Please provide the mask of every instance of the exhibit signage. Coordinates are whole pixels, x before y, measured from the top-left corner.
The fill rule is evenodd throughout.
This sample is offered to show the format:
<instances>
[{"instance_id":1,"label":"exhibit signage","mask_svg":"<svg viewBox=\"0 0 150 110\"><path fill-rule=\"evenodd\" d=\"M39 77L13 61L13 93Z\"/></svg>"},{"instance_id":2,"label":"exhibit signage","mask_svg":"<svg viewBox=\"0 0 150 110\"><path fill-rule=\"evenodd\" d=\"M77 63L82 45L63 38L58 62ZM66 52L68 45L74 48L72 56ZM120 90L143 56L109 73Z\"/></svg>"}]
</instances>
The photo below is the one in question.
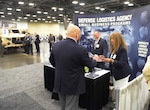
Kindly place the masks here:
<instances>
[{"instance_id":1,"label":"exhibit signage","mask_svg":"<svg viewBox=\"0 0 150 110\"><path fill-rule=\"evenodd\" d=\"M74 15L74 23L80 27L81 31L81 35L80 44L88 50L89 52L92 51L93 47L93 45L92 45L94 40L93 37L93 31L97 30L98 31L101 33L101 37L105 39L107 39L106 40L109 46L109 37L112 32L119 32L123 35L124 39L125 40L128 47L128 57L130 65L130 66L132 69L132 74L130 78L131 81L133 79L141 73L146 61L148 55L150 55L150 14L149 9L150 11L150 5L148 6L147 6L139 8L132 10L125 11L121 12L113 13L100 14L102 13L97 14L93 14L85 15L78 14ZM109 57L109 52L108 55Z\"/></svg>"}]
</instances>

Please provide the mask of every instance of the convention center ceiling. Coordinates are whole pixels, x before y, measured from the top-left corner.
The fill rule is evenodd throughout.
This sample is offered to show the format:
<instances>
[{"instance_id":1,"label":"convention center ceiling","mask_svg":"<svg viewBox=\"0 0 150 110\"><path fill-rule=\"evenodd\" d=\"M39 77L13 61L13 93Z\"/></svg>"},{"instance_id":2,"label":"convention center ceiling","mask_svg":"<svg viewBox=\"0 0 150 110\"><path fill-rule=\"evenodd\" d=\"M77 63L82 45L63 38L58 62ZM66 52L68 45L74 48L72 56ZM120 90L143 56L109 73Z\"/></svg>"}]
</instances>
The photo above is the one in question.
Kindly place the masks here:
<instances>
[{"instance_id":1,"label":"convention center ceiling","mask_svg":"<svg viewBox=\"0 0 150 110\"><path fill-rule=\"evenodd\" d=\"M47 22L45 23L58 22L63 23L64 19L68 21L66 22L72 22L73 19L73 15L78 14L89 14L100 13L98 14L107 13L111 13L128 10L135 8L137 8L150 4L150 0L0 0L0 19L10 20L19 21L23 21L25 20L31 22Z\"/></svg>"}]
</instances>

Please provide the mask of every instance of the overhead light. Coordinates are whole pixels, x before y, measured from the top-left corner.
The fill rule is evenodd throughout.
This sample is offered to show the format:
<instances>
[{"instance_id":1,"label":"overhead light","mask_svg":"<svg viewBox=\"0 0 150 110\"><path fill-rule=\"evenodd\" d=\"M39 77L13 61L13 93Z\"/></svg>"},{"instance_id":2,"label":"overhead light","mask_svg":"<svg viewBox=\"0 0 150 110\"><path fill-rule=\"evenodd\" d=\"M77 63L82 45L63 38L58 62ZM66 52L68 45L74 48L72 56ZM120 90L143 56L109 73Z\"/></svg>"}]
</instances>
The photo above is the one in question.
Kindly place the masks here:
<instances>
[{"instance_id":1,"label":"overhead light","mask_svg":"<svg viewBox=\"0 0 150 110\"><path fill-rule=\"evenodd\" d=\"M12 19L12 21L15 21L15 19Z\"/></svg>"},{"instance_id":2,"label":"overhead light","mask_svg":"<svg viewBox=\"0 0 150 110\"><path fill-rule=\"evenodd\" d=\"M57 17L52 17L52 19L55 19Z\"/></svg>"},{"instance_id":3,"label":"overhead light","mask_svg":"<svg viewBox=\"0 0 150 110\"><path fill-rule=\"evenodd\" d=\"M29 17L30 15L31 14L27 14L25 15Z\"/></svg>"},{"instance_id":4,"label":"overhead light","mask_svg":"<svg viewBox=\"0 0 150 110\"><path fill-rule=\"evenodd\" d=\"M16 9L16 11L21 11L21 9Z\"/></svg>"},{"instance_id":5,"label":"overhead light","mask_svg":"<svg viewBox=\"0 0 150 110\"><path fill-rule=\"evenodd\" d=\"M99 7L95 7L96 10L97 8L97 10L101 8Z\"/></svg>"},{"instance_id":6,"label":"overhead light","mask_svg":"<svg viewBox=\"0 0 150 110\"><path fill-rule=\"evenodd\" d=\"M106 9L104 8L100 8L101 11L104 11Z\"/></svg>"},{"instance_id":7,"label":"overhead light","mask_svg":"<svg viewBox=\"0 0 150 110\"><path fill-rule=\"evenodd\" d=\"M17 19L17 21L20 21L20 19Z\"/></svg>"},{"instance_id":8,"label":"overhead light","mask_svg":"<svg viewBox=\"0 0 150 110\"><path fill-rule=\"evenodd\" d=\"M37 20L34 20L34 22L37 22Z\"/></svg>"},{"instance_id":9,"label":"overhead light","mask_svg":"<svg viewBox=\"0 0 150 110\"><path fill-rule=\"evenodd\" d=\"M33 17L37 17L37 15L32 15Z\"/></svg>"},{"instance_id":10,"label":"overhead light","mask_svg":"<svg viewBox=\"0 0 150 110\"><path fill-rule=\"evenodd\" d=\"M7 8L7 10L12 10L12 8Z\"/></svg>"},{"instance_id":11,"label":"overhead light","mask_svg":"<svg viewBox=\"0 0 150 110\"><path fill-rule=\"evenodd\" d=\"M18 4L23 5L25 3L21 1L19 2L18 3Z\"/></svg>"},{"instance_id":12,"label":"overhead light","mask_svg":"<svg viewBox=\"0 0 150 110\"><path fill-rule=\"evenodd\" d=\"M48 14L48 12L43 12L43 14Z\"/></svg>"},{"instance_id":13,"label":"overhead light","mask_svg":"<svg viewBox=\"0 0 150 110\"><path fill-rule=\"evenodd\" d=\"M36 19L39 20L41 20L41 18Z\"/></svg>"},{"instance_id":14,"label":"overhead light","mask_svg":"<svg viewBox=\"0 0 150 110\"><path fill-rule=\"evenodd\" d=\"M42 20L44 21L47 20L43 18Z\"/></svg>"},{"instance_id":15,"label":"overhead light","mask_svg":"<svg viewBox=\"0 0 150 110\"><path fill-rule=\"evenodd\" d=\"M74 13L79 13L79 11L74 11Z\"/></svg>"},{"instance_id":16,"label":"overhead light","mask_svg":"<svg viewBox=\"0 0 150 110\"><path fill-rule=\"evenodd\" d=\"M72 4L78 4L78 1L72 1Z\"/></svg>"},{"instance_id":17,"label":"overhead light","mask_svg":"<svg viewBox=\"0 0 150 110\"><path fill-rule=\"evenodd\" d=\"M47 16L47 18L52 18L49 16Z\"/></svg>"},{"instance_id":18,"label":"overhead light","mask_svg":"<svg viewBox=\"0 0 150 110\"><path fill-rule=\"evenodd\" d=\"M4 14L4 12L0 12L0 14Z\"/></svg>"},{"instance_id":19,"label":"overhead light","mask_svg":"<svg viewBox=\"0 0 150 110\"><path fill-rule=\"evenodd\" d=\"M41 11L37 11L38 15L39 14L43 13Z\"/></svg>"},{"instance_id":20,"label":"overhead light","mask_svg":"<svg viewBox=\"0 0 150 110\"><path fill-rule=\"evenodd\" d=\"M24 19L29 19L26 17L24 17Z\"/></svg>"},{"instance_id":21,"label":"overhead light","mask_svg":"<svg viewBox=\"0 0 150 110\"><path fill-rule=\"evenodd\" d=\"M17 17L20 19L22 19L22 17Z\"/></svg>"},{"instance_id":22,"label":"overhead light","mask_svg":"<svg viewBox=\"0 0 150 110\"><path fill-rule=\"evenodd\" d=\"M130 2L129 1L125 1L124 4L129 4Z\"/></svg>"},{"instance_id":23,"label":"overhead light","mask_svg":"<svg viewBox=\"0 0 150 110\"><path fill-rule=\"evenodd\" d=\"M6 14L11 15L13 14L9 12Z\"/></svg>"},{"instance_id":24,"label":"overhead light","mask_svg":"<svg viewBox=\"0 0 150 110\"><path fill-rule=\"evenodd\" d=\"M58 9L55 7L50 8L55 11Z\"/></svg>"},{"instance_id":25,"label":"overhead light","mask_svg":"<svg viewBox=\"0 0 150 110\"><path fill-rule=\"evenodd\" d=\"M79 3L80 6L84 6L86 4L84 3Z\"/></svg>"},{"instance_id":26,"label":"overhead light","mask_svg":"<svg viewBox=\"0 0 150 110\"><path fill-rule=\"evenodd\" d=\"M59 14L59 16L63 16L63 14Z\"/></svg>"},{"instance_id":27,"label":"overhead light","mask_svg":"<svg viewBox=\"0 0 150 110\"><path fill-rule=\"evenodd\" d=\"M111 13L115 13L114 9L112 12L111 10Z\"/></svg>"},{"instance_id":28,"label":"overhead light","mask_svg":"<svg viewBox=\"0 0 150 110\"><path fill-rule=\"evenodd\" d=\"M58 10L63 11L65 9L63 8L58 8Z\"/></svg>"},{"instance_id":29,"label":"overhead light","mask_svg":"<svg viewBox=\"0 0 150 110\"><path fill-rule=\"evenodd\" d=\"M80 14L84 14L84 12L80 12Z\"/></svg>"},{"instance_id":30,"label":"overhead light","mask_svg":"<svg viewBox=\"0 0 150 110\"><path fill-rule=\"evenodd\" d=\"M128 6L134 6L134 4L133 3L129 3Z\"/></svg>"},{"instance_id":31,"label":"overhead light","mask_svg":"<svg viewBox=\"0 0 150 110\"><path fill-rule=\"evenodd\" d=\"M0 16L3 18L5 18L5 16L3 15Z\"/></svg>"},{"instance_id":32,"label":"overhead light","mask_svg":"<svg viewBox=\"0 0 150 110\"><path fill-rule=\"evenodd\" d=\"M30 20L30 22L33 22L33 20Z\"/></svg>"},{"instance_id":33,"label":"overhead light","mask_svg":"<svg viewBox=\"0 0 150 110\"><path fill-rule=\"evenodd\" d=\"M34 6L36 4L32 3L27 4L30 6Z\"/></svg>"}]
</instances>

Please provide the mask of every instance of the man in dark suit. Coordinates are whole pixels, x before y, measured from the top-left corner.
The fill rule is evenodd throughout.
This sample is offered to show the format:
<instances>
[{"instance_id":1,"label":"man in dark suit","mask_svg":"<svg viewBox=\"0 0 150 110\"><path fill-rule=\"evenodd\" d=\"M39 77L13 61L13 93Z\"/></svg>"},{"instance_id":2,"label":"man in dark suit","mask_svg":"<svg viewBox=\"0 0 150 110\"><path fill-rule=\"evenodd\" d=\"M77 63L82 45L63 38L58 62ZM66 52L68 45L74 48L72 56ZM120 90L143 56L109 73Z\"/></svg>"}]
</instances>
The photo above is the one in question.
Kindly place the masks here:
<instances>
[{"instance_id":1,"label":"man in dark suit","mask_svg":"<svg viewBox=\"0 0 150 110\"><path fill-rule=\"evenodd\" d=\"M36 32L35 34L35 39L34 44L35 42L36 52L39 53L40 53L40 45L39 47L40 41L40 37Z\"/></svg>"},{"instance_id":2,"label":"man in dark suit","mask_svg":"<svg viewBox=\"0 0 150 110\"><path fill-rule=\"evenodd\" d=\"M106 40L101 38L100 36L100 32L98 31L94 31L93 35L95 39L94 46L93 45L94 48L92 53L95 54L99 55L103 55L103 56L107 57L108 50L108 46ZM100 61L97 63L97 67L101 68L105 68L105 63Z\"/></svg>"},{"instance_id":3,"label":"man in dark suit","mask_svg":"<svg viewBox=\"0 0 150 110\"><path fill-rule=\"evenodd\" d=\"M58 92L60 100L61 106L61 110L78 110L78 107L79 95L84 93L86 89L85 90L84 66L86 66L90 68L94 68L94 65L95 67L97 63L95 62L99 60L99 58L96 54L93 58L94 59L89 58L87 50L83 47L81 46L77 43L80 38L80 29L76 25L70 24L67 29L67 37L66 39L56 43L54 45L52 48L51 54L49 59L51 63L55 68L55 75L54 92Z\"/></svg>"}]
</instances>

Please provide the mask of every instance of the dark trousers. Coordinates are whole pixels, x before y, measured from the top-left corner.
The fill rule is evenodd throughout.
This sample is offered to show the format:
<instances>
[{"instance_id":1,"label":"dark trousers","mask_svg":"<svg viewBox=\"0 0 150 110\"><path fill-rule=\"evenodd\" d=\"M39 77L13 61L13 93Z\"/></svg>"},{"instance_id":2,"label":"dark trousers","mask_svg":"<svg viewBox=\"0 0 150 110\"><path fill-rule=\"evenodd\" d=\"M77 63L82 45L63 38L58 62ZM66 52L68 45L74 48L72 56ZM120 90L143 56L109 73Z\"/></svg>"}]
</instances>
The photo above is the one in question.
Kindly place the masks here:
<instances>
[{"instance_id":1,"label":"dark trousers","mask_svg":"<svg viewBox=\"0 0 150 110\"><path fill-rule=\"evenodd\" d=\"M4 54L3 53L4 48L1 44L0 47L0 54L2 58Z\"/></svg>"},{"instance_id":2,"label":"dark trousers","mask_svg":"<svg viewBox=\"0 0 150 110\"><path fill-rule=\"evenodd\" d=\"M35 45L37 53L41 52L40 51L39 43L37 42L35 42Z\"/></svg>"}]
</instances>

